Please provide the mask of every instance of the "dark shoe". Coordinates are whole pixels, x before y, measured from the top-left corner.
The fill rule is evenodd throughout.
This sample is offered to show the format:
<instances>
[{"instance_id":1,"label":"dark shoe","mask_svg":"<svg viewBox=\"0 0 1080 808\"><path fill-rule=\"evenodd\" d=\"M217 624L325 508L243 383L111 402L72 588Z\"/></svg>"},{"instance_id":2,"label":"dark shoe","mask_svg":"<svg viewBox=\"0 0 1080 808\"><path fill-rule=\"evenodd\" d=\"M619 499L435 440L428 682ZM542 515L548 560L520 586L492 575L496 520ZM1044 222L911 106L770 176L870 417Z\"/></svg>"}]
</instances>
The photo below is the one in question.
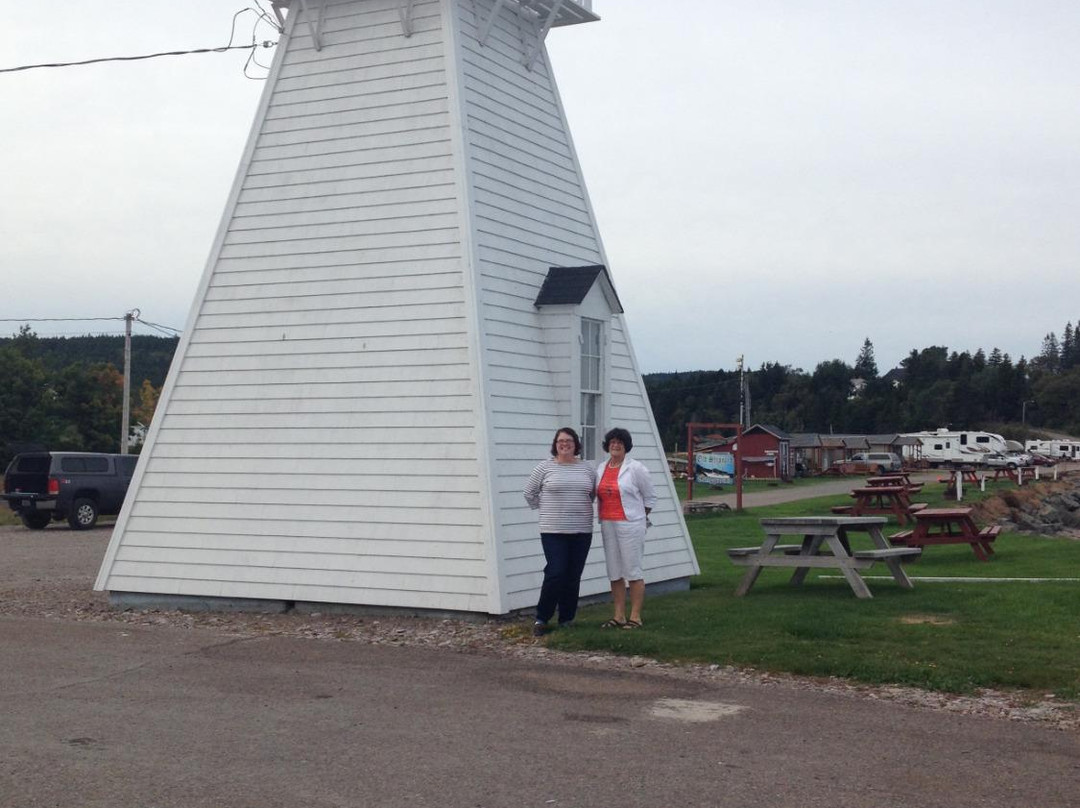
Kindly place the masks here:
<instances>
[{"instance_id":1,"label":"dark shoe","mask_svg":"<svg viewBox=\"0 0 1080 808\"><path fill-rule=\"evenodd\" d=\"M538 621L533 624L532 635L535 637L542 637L545 633L547 629L547 625Z\"/></svg>"},{"instance_id":2,"label":"dark shoe","mask_svg":"<svg viewBox=\"0 0 1080 808\"><path fill-rule=\"evenodd\" d=\"M628 629L638 629L643 627L642 622L635 620L630 619L621 628Z\"/></svg>"},{"instance_id":3,"label":"dark shoe","mask_svg":"<svg viewBox=\"0 0 1080 808\"><path fill-rule=\"evenodd\" d=\"M621 622L613 618L602 623L600 627L605 629L610 628L625 628L627 624L626 624L625 620Z\"/></svg>"}]
</instances>

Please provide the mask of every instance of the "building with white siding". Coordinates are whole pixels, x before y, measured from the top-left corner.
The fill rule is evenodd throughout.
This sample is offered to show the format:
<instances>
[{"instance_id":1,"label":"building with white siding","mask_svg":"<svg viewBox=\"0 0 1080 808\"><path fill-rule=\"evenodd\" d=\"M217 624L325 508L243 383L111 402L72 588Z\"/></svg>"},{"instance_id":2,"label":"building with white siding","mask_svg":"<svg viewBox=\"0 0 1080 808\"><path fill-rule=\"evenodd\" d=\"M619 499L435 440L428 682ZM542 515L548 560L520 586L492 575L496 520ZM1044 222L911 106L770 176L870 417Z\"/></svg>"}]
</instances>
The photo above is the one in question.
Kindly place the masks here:
<instances>
[{"instance_id":1,"label":"building with white siding","mask_svg":"<svg viewBox=\"0 0 1080 808\"><path fill-rule=\"evenodd\" d=\"M248 143L136 472L96 582L115 602L327 604L500 614L535 605L544 563L535 516L520 494L527 475L548 452L556 428L571 424L583 432L592 458L606 428L623 425L634 435L634 455L652 471L659 494L645 550L646 582L680 587L699 571L656 430L597 229L543 44L549 28L596 19L587 4L553 0L326 0L293 0ZM598 531L581 590L585 595L608 592Z\"/></svg>"}]
</instances>

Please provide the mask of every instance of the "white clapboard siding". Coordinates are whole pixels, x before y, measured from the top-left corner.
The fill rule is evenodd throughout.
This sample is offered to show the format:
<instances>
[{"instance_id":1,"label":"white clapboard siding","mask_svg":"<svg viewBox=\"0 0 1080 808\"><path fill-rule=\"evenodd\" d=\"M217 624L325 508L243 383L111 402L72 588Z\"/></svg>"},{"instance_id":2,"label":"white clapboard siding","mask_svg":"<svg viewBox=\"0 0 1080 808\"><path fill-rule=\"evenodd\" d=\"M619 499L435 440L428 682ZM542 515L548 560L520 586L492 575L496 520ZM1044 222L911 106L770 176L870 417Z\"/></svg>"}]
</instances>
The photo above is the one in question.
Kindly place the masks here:
<instances>
[{"instance_id":1,"label":"white clapboard siding","mask_svg":"<svg viewBox=\"0 0 1080 808\"><path fill-rule=\"evenodd\" d=\"M526 70L521 60L532 26L520 24L514 2L502 6L483 46L477 40L479 16L491 13L494 0L419 0L411 5L411 36L404 36L399 0L327 0L317 46L299 3L293 3L227 208L126 502L96 584L114 593L269 599L500 613L534 604L544 564L533 513L520 492L534 464L547 456L555 428L573 422L579 320L570 305L539 311L534 303L550 267L604 264L604 255L545 53ZM649 579L684 578L697 570L622 319L611 316L605 370L608 420L632 429L636 454L657 478L661 495L645 555ZM584 574L585 594L607 590L599 541Z\"/></svg>"},{"instance_id":2,"label":"white clapboard siding","mask_svg":"<svg viewBox=\"0 0 1080 808\"><path fill-rule=\"evenodd\" d=\"M415 33L403 48L396 2L330 3L321 52L314 49L298 8L293 8L236 188L169 381L127 513L121 517L100 584L113 591L316 600L498 611L490 602L480 455L476 429L476 365L469 348L459 173L455 171L443 15L437 2L415 4ZM243 547L227 537L246 536Z\"/></svg>"},{"instance_id":3,"label":"white clapboard siding","mask_svg":"<svg viewBox=\"0 0 1080 808\"><path fill-rule=\"evenodd\" d=\"M555 428L571 421L572 369L578 321L567 311L538 312L533 304L550 266L603 264L603 252L556 91L543 58L529 71L520 70L520 49L511 12L502 13L485 48L475 44L476 9L487 11L492 4L481 1L461 6L463 60L473 192L488 377L488 396L494 459L501 469L495 497L505 549L502 569L511 606L527 606L534 596L543 559L535 540L535 515L522 505L519 494L532 462L543 458ZM646 551L646 576L662 566L682 578L697 572L644 391L620 317L612 319L609 375L610 423L625 426L635 435L634 457L647 462L655 477L660 498L648 546L673 539L680 548L677 562ZM582 591L598 593L607 589L606 576L593 551ZM531 428L523 431L520 416L531 398L544 405ZM548 367L518 360L523 351L546 359Z\"/></svg>"}]
</instances>

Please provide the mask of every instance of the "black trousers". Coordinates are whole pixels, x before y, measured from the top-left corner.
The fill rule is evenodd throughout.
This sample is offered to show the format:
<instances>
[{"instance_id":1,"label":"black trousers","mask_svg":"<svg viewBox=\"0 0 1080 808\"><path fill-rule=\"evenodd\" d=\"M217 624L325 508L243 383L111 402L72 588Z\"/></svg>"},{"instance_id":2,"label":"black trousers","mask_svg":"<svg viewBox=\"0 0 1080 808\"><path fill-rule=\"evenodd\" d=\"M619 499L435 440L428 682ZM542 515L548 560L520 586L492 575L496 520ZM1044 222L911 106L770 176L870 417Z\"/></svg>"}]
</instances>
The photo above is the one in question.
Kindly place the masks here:
<instances>
[{"instance_id":1,"label":"black trousers","mask_svg":"<svg viewBox=\"0 0 1080 808\"><path fill-rule=\"evenodd\" d=\"M558 622L562 624L570 622L576 616L581 578L592 541L592 532L582 533L541 533L541 539L546 561L539 601L536 610L536 621L546 624L558 610Z\"/></svg>"}]
</instances>

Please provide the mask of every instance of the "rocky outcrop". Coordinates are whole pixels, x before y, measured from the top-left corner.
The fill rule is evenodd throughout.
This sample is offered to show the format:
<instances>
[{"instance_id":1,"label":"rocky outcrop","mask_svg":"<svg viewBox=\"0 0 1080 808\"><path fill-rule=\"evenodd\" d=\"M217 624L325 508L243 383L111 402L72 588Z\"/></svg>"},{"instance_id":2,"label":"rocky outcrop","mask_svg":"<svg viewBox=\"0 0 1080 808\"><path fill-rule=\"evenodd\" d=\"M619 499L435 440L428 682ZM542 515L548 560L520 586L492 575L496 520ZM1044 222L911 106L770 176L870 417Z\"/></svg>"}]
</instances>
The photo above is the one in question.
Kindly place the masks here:
<instances>
[{"instance_id":1,"label":"rocky outcrop","mask_svg":"<svg viewBox=\"0 0 1080 808\"><path fill-rule=\"evenodd\" d=\"M1005 491L995 497L978 503L976 518L983 523L996 523L1006 531L1025 532L1043 535L1064 535L1080 538L1080 478L1069 478L1060 481L1035 484Z\"/></svg>"}]
</instances>

